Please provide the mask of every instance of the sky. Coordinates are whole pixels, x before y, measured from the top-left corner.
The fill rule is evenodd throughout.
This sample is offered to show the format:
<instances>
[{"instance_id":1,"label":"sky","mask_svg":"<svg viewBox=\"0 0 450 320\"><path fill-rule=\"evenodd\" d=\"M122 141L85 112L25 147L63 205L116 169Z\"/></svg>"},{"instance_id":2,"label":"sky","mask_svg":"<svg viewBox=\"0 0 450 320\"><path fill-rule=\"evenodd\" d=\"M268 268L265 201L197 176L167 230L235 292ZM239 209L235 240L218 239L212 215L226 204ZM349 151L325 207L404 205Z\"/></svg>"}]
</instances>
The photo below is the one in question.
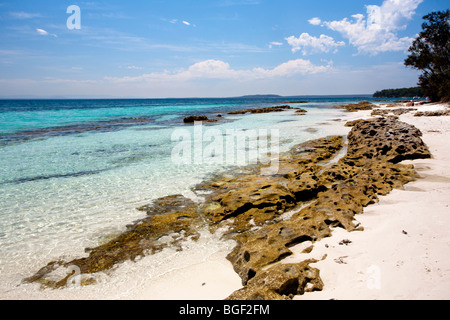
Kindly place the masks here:
<instances>
[{"instance_id":1,"label":"sky","mask_svg":"<svg viewBox=\"0 0 450 320\"><path fill-rule=\"evenodd\" d=\"M448 9L448 0L192 0L74 1L52 0L46 1L24 0L0 1L0 98L141 98L228 97L254 94L305 95L371 94L382 89L416 86L419 71L404 66L408 48L421 30L422 17L430 12Z\"/></svg>"}]
</instances>

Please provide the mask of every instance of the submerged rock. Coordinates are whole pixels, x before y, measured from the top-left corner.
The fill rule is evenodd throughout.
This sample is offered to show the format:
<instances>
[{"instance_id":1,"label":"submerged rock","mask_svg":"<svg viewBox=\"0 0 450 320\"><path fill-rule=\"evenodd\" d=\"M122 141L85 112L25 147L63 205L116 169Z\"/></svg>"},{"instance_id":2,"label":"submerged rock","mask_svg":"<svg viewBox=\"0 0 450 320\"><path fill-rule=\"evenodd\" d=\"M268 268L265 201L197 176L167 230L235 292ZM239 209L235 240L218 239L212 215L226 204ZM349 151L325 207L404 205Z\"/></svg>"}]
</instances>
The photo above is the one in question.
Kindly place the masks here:
<instances>
[{"instance_id":1,"label":"submerged rock","mask_svg":"<svg viewBox=\"0 0 450 320\"><path fill-rule=\"evenodd\" d=\"M307 112L307 110L299 108L298 108L295 113L301 115L305 115Z\"/></svg>"},{"instance_id":2,"label":"submerged rock","mask_svg":"<svg viewBox=\"0 0 450 320\"><path fill-rule=\"evenodd\" d=\"M188 124L192 124L196 122L216 122L219 120L217 119L208 119L208 117L206 116L189 116L184 118L184 123Z\"/></svg>"},{"instance_id":3,"label":"submerged rock","mask_svg":"<svg viewBox=\"0 0 450 320\"><path fill-rule=\"evenodd\" d=\"M127 226L126 231L106 243L94 248L87 248L88 257L73 260L69 262L58 261L50 263L31 277L24 279L25 282L37 282L46 287L59 288L65 286L72 273L66 274L58 279L52 280L55 276L54 271L61 266L67 267L75 266L81 274L91 274L110 269L122 262L128 260L134 261L140 257L158 252L167 247L179 246L181 242L189 238L195 240L200 236L198 231L202 225L202 220L197 214L197 205L192 201L180 195L176 195L157 199L154 205L139 208L146 211L150 216Z\"/></svg>"},{"instance_id":4,"label":"submerged rock","mask_svg":"<svg viewBox=\"0 0 450 320\"><path fill-rule=\"evenodd\" d=\"M264 113L277 112L281 112L290 109L292 109L292 107L288 105L283 105L281 106L270 107L260 108L254 108L241 110L233 111L232 111L227 114L239 114L254 113L252 114L259 113Z\"/></svg>"},{"instance_id":5,"label":"submerged rock","mask_svg":"<svg viewBox=\"0 0 450 320\"><path fill-rule=\"evenodd\" d=\"M346 109L347 112L354 112L364 110L371 110L375 107L376 107L375 105L369 102L362 102L355 104L351 104L341 105L337 107Z\"/></svg>"}]
</instances>

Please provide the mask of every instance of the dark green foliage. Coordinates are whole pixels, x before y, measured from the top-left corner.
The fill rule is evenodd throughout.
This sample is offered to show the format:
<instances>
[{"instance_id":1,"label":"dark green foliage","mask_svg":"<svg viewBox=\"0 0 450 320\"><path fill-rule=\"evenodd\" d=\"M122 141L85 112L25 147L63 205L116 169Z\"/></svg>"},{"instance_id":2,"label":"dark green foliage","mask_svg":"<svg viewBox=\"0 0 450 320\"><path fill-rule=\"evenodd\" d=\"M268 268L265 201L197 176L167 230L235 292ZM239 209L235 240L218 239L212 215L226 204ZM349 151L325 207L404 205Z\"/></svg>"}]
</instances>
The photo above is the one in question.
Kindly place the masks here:
<instances>
[{"instance_id":1,"label":"dark green foliage","mask_svg":"<svg viewBox=\"0 0 450 320\"><path fill-rule=\"evenodd\" d=\"M419 97L423 97L424 95L424 90L420 87L414 87L412 88L390 89L389 89L378 91L373 95L373 97L378 98L404 98Z\"/></svg>"},{"instance_id":2,"label":"dark green foliage","mask_svg":"<svg viewBox=\"0 0 450 320\"><path fill-rule=\"evenodd\" d=\"M423 17L425 21L422 25L422 31L409 49L410 54L405 61L405 65L423 71L419 78L419 84L424 90L426 95L433 101L450 101L450 9L445 11L433 12Z\"/></svg>"}]
</instances>

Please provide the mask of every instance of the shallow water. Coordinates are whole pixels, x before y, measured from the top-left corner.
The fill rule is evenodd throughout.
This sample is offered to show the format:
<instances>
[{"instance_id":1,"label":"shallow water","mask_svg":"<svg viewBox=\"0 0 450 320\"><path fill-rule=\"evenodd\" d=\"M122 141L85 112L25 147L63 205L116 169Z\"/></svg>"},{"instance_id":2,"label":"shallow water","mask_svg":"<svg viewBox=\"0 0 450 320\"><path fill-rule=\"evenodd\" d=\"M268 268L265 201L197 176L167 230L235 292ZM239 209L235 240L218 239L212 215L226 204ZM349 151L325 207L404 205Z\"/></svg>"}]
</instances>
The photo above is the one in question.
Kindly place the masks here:
<instances>
[{"instance_id":1,"label":"shallow water","mask_svg":"<svg viewBox=\"0 0 450 320\"><path fill-rule=\"evenodd\" d=\"M343 111L328 106L345 101L359 101L361 98L334 100L330 98L307 104L290 104L308 110L308 114L303 116L295 115L293 109L280 113L236 115L226 115L226 111L244 109L248 107L279 105L281 101L259 101L241 99L149 100L0 101L0 298L89 297L97 297L100 292L108 298L117 298L124 285L163 274L166 268L189 264L229 248L234 244L220 241L217 236L204 232L200 243L186 243L183 253L167 250L154 256L144 258L145 263L125 263L114 279L107 275L101 276L99 283L91 288L58 290L52 293L39 290L39 285L25 285L20 282L51 261L61 259L67 260L85 256L84 249L98 245L124 229L126 225L144 216L136 208L163 196L178 194L193 197L191 188L215 172L223 171L240 163L226 163L224 154L218 153L211 157L192 154L192 163L180 164L172 162L172 152L179 142L171 139L176 130L191 134L192 139L198 139L194 127L182 123L183 117L189 114L207 114L211 119L219 113L224 115L218 123L202 125L202 139L207 132L218 134L226 141L227 130L254 130L257 134L278 129L280 137L280 151L286 151L295 144L332 134L345 134L346 130L338 120ZM248 155L249 145L235 151L238 156ZM147 119L138 123L129 120ZM33 132L25 138L24 132Z\"/></svg>"}]
</instances>

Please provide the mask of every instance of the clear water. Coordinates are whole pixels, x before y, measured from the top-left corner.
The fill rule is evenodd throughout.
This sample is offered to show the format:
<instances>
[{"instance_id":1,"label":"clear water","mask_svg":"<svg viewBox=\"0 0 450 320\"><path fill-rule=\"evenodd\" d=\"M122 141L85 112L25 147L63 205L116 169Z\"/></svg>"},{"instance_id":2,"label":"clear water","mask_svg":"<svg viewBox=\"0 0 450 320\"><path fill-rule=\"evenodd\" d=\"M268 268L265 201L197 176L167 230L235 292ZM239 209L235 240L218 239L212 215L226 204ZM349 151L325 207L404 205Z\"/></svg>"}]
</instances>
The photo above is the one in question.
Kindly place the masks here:
<instances>
[{"instance_id":1,"label":"clear water","mask_svg":"<svg viewBox=\"0 0 450 320\"><path fill-rule=\"evenodd\" d=\"M225 163L210 163L179 165L171 162L171 151L177 143L170 139L176 129L193 130L192 126L184 125L182 119L188 115L206 114L212 119L220 112L222 121L204 127L204 131L213 128L225 133L227 129L279 129L281 138L280 144L281 152L300 142L340 132L333 120L343 115L341 110L329 107L337 104L371 99L356 97L309 97L307 104L291 105L309 110L307 115L299 116L290 111L280 113L245 115L226 115L227 111L253 107L278 105L292 98L252 99L188 99L142 100L28 100L0 101L0 298L16 297L25 298L32 293L34 298L46 297L37 285L25 285L20 282L51 261L63 258L67 260L85 255L84 248L98 245L107 237L124 230L124 226L144 216L136 208L162 196L181 194L191 197L190 189L214 172L226 170ZM171 252L171 258L159 254L149 265L154 267L154 276L166 267L165 263L176 264L179 257ZM110 279L87 290L108 292L115 298L119 285ZM214 252L230 245L221 243L211 235L208 244L202 247L205 252ZM125 282L140 277L134 272L120 280ZM145 273L146 278L152 267L147 266ZM77 292L83 298L89 293Z\"/></svg>"}]
</instances>

